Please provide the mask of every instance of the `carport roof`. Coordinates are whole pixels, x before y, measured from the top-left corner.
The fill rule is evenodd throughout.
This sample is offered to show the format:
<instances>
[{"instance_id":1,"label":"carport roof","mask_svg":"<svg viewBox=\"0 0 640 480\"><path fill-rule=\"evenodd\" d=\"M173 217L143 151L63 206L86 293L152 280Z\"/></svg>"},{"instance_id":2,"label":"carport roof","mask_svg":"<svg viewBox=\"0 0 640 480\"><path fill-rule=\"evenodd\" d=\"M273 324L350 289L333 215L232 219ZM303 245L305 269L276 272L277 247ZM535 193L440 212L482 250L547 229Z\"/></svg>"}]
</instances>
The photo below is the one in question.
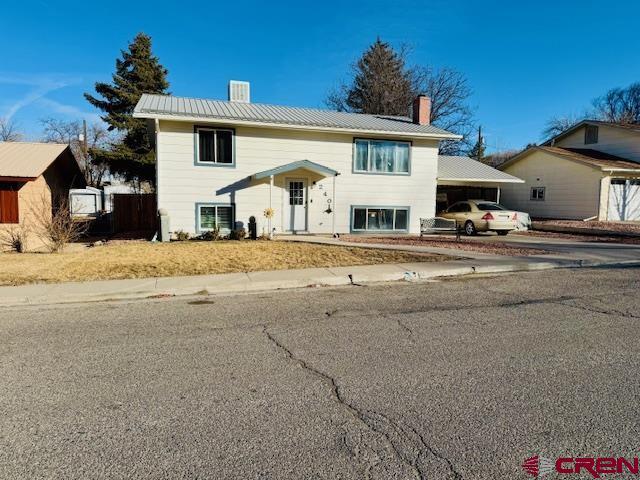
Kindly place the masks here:
<instances>
[{"instance_id":1,"label":"carport roof","mask_svg":"<svg viewBox=\"0 0 640 480\"><path fill-rule=\"evenodd\" d=\"M520 179L471 158L463 156L448 156L440 155L438 158L438 173L437 178L438 182L443 181L468 182L471 183L525 183Z\"/></svg>"}]
</instances>

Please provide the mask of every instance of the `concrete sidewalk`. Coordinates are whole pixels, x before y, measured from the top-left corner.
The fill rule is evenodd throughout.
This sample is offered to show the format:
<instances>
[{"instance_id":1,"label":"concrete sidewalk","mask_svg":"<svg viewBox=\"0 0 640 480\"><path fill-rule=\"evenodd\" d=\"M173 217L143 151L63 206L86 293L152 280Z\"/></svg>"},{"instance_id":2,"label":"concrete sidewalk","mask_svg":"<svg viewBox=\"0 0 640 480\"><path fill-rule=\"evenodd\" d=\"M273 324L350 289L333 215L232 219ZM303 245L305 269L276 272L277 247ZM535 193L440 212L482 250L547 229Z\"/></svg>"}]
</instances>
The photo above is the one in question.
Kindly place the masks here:
<instances>
[{"instance_id":1,"label":"concrete sidewalk","mask_svg":"<svg viewBox=\"0 0 640 480\"><path fill-rule=\"evenodd\" d=\"M34 305L148 298L179 295L240 293L271 290L323 286L334 286L391 281L414 281L453 276L561 268L612 265L612 263L574 260L547 255L535 257L498 257L465 259L442 262L433 262L326 268L319 268L179 277L170 277L47 284L35 284L19 286L0 287L0 306ZM640 265L640 261L632 262L614 262L615 265Z\"/></svg>"}]
</instances>

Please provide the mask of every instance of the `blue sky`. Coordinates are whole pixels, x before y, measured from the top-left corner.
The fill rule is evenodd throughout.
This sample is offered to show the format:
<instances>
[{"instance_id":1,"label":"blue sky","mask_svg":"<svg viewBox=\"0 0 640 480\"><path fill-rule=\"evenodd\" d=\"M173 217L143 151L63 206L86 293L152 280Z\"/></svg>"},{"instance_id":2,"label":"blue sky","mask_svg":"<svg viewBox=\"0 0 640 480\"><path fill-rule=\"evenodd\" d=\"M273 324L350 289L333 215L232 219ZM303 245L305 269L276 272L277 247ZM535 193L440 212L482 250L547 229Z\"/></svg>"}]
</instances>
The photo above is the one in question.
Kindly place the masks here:
<instances>
[{"instance_id":1,"label":"blue sky","mask_svg":"<svg viewBox=\"0 0 640 480\"><path fill-rule=\"evenodd\" d=\"M98 113L83 99L82 92L90 91L95 81L109 81L115 58L139 30L152 35L155 52L168 69L172 94L225 99L228 79L250 80L253 101L298 106L321 107L328 91L344 78L349 66L377 36L395 45L411 46L411 63L453 67L466 75L474 92L471 101L477 121L482 124L490 150L516 148L539 139L546 120L555 115L581 114L594 98L610 88L640 81L640 42L637 36L640 2L630 1L481 1L364 1L280 2L274 1L198 2L128 1L90 2L81 1L26 0L4 4L0 21L0 36L3 52L0 67L0 116L10 116L30 138L38 139L42 117L95 120ZM128 17L117 16L125 10Z\"/></svg>"}]
</instances>

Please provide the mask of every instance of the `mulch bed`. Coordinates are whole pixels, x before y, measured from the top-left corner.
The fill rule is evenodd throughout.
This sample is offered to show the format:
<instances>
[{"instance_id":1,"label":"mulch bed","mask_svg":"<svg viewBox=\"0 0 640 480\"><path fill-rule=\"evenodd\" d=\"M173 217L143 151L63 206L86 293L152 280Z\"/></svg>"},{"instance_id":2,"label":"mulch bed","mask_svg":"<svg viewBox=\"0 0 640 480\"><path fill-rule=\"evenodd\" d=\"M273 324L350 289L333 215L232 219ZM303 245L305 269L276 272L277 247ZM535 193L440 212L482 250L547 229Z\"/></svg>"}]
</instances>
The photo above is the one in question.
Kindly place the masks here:
<instances>
[{"instance_id":1,"label":"mulch bed","mask_svg":"<svg viewBox=\"0 0 640 480\"><path fill-rule=\"evenodd\" d=\"M549 252L545 250L525 247L515 246L501 242L484 242L463 237L458 241L450 237L432 236L363 236L350 235L339 237L344 241L358 243L376 243L392 245L408 245L429 247L446 248L490 254L495 255L517 256L540 255L548 254Z\"/></svg>"}]
</instances>

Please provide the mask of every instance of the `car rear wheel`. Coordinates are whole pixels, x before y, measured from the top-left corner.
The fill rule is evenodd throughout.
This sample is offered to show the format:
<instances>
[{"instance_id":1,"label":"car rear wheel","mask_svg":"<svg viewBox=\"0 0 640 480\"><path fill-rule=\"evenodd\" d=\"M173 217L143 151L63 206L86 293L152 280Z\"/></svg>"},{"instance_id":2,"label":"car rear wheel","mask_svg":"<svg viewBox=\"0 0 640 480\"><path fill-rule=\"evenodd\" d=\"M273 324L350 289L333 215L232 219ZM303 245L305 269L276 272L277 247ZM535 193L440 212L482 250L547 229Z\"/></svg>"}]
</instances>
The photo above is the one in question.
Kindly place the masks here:
<instances>
[{"instance_id":1,"label":"car rear wheel","mask_svg":"<svg viewBox=\"0 0 640 480\"><path fill-rule=\"evenodd\" d=\"M476 235L477 231L473 222L469 220L467 220L464 226L465 234L469 236L471 236Z\"/></svg>"},{"instance_id":2,"label":"car rear wheel","mask_svg":"<svg viewBox=\"0 0 640 480\"><path fill-rule=\"evenodd\" d=\"M501 236L506 236L509 232L508 230L499 230L498 229L497 234Z\"/></svg>"}]
</instances>

